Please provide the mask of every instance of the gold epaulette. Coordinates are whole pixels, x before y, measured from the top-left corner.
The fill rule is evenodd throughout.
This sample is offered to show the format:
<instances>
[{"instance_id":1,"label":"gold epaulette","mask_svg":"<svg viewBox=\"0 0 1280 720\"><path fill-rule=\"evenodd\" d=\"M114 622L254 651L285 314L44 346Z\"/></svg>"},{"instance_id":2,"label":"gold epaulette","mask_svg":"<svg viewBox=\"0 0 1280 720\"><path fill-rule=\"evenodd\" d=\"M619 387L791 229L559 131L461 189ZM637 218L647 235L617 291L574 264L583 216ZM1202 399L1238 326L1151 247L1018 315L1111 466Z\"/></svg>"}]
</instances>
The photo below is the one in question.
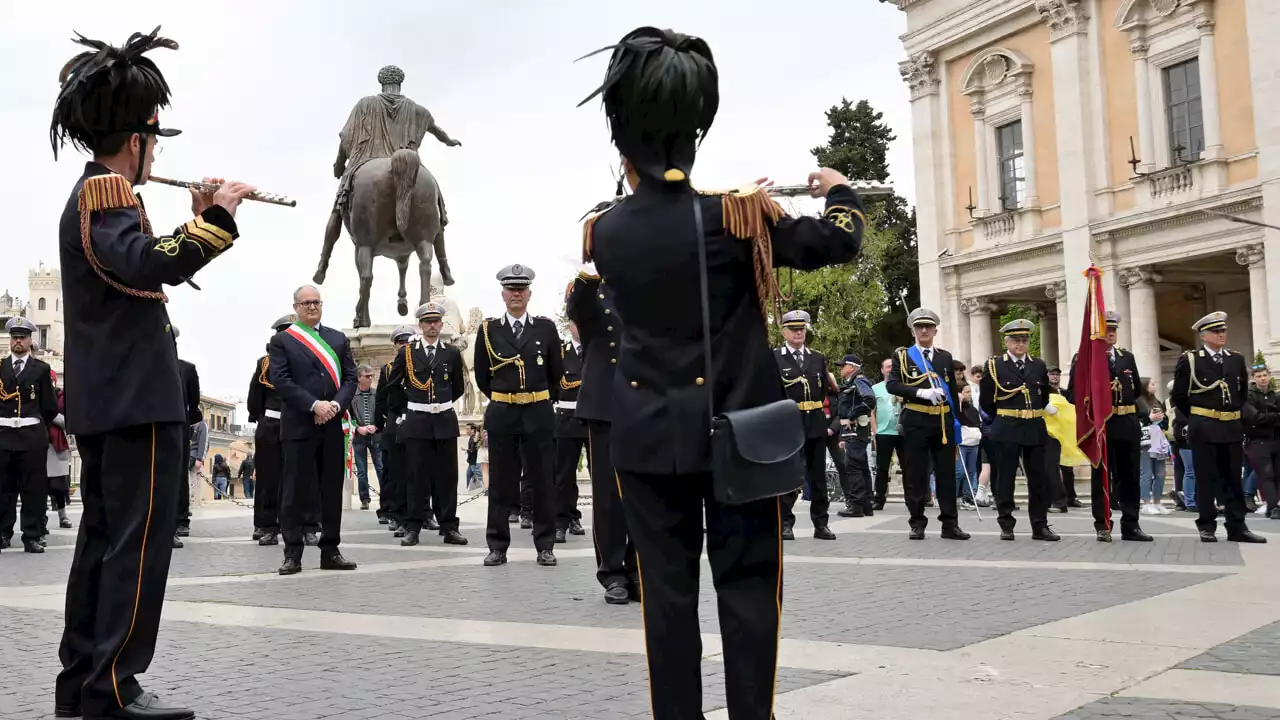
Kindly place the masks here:
<instances>
[{"instance_id":1,"label":"gold epaulette","mask_svg":"<svg viewBox=\"0 0 1280 720\"><path fill-rule=\"evenodd\" d=\"M600 280L601 276L598 274L591 274L584 271L579 271L577 278L581 280L591 282Z\"/></svg>"},{"instance_id":2,"label":"gold epaulette","mask_svg":"<svg viewBox=\"0 0 1280 720\"><path fill-rule=\"evenodd\" d=\"M110 270L102 264L94 252L91 239L91 213L96 212L121 209L135 209L139 212L141 229L145 233L149 233L149 225L139 200L128 180L123 176L114 173L87 178L83 183L78 198L82 247L86 260L101 280L114 289L129 296L167 302L167 297L163 292L138 290L127 286L106 274Z\"/></svg>"},{"instance_id":3,"label":"gold epaulette","mask_svg":"<svg viewBox=\"0 0 1280 720\"><path fill-rule=\"evenodd\" d=\"M758 185L750 185L740 189L727 191L699 191L699 195L719 197L722 205L722 221L726 234L752 243L753 261L759 302L762 314L768 319L770 302L780 294L776 278L773 273L771 226L787 215L782 207Z\"/></svg>"},{"instance_id":4,"label":"gold epaulette","mask_svg":"<svg viewBox=\"0 0 1280 720\"><path fill-rule=\"evenodd\" d=\"M260 368L260 372L258 380L262 385L270 389L275 390L274 385L269 380L268 372L269 370L269 356L264 356L261 361Z\"/></svg>"},{"instance_id":5,"label":"gold epaulette","mask_svg":"<svg viewBox=\"0 0 1280 720\"><path fill-rule=\"evenodd\" d=\"M602 210L592 215L586 219L583 225L583 237L582 260L584 263L593 261L593 241L594 225L598 219L618 205L620 203L615 203Z\"/></svg>"}]
</instances>

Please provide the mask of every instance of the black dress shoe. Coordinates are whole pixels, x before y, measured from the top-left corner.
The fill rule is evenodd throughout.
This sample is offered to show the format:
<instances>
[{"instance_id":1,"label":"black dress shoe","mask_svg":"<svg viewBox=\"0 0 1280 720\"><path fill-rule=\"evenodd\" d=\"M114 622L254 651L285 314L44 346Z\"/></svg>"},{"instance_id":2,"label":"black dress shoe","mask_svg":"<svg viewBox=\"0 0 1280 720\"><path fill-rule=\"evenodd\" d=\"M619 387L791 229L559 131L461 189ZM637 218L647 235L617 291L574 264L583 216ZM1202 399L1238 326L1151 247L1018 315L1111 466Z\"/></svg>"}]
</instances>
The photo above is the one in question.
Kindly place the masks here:
<instances>
[{"instance_id":1,"label":"black dress shoe","mask_svg":"<svg viewBox=\"0 0 1280 720\"><path fill-rule=\"evenodd\" d=\"M405 526L401 525L393 532L393 537L402 538L406 536L409 531Z\"/></svg>"},{"instance_id":2,"label":"black dress shoe","mask_svg":"<svg viewBox=\"0 0 1280 720\"><path fill-rule=\"evenodd\" d=\"M54 714L55 718L80 718L82 714L81 710L81 706L77 703L59 704L55 703L54 710Z\"/></svg>"},{"instance_id":3,"label":"black dress shoe","mask_svg":"<svg viewBox=\"0 0 1280 720\"><path fill-rule=\"evenodd\" d=\"M72 522L68 519L60 519L59 527L65 529L69 529L73 527Z\"/></svg>"},{"instance_id":4,"label":"black dress shoe","mask_svg":"<svg viewBox=\"0 0 1280 720\"><path fill-rule=\"evenodd\" d=\"M283 575L290 575L299 573L302 569L299 558L286 557L278 570L278 574Z\"/></svg>"},{"instance_id":5,"label":"black dress shoe","mask_svg":"<svg viewBox=\"0 0 1280 720\"><path fill-rule=\"evenodd\" d=\"M630 603L629 593L625 583L612 583L606 590L605 595L605 600L607 604L621 605Z\"/></svg>"},{"instance_id":6,"label":"black dress shoe","mask_svg":"<svg viewBox=\"0 0 1280 720\"><path fill-rule=\"evenodd\" d=\"M1046 526L1046 527L1033 528L1032 539L1035 540L1051 542L1055 542L1060 540L1060 536L1050 528Z\"/></svg>"},{"instance_id":7,"label":"black dress shoe","mask_svg":"<svg viewBox=\"0 0 1280 720\"><path fill-rule=\"evenodd\" d=\"M1147 542L1153 542L1154 538L1145 532L1140 528L1135 528L1131 530L1122 530L1122 540L1126 541Z\"/></svg>"},{"instance_id":8,"label":"black dress shoe","mask_svg":"<svg viewBox=\"0 0 1280 720\"><path fill-rule=\"evenodd\" d=\"M873 516L876 508L873 507L871 503L867 503L862 508L864 516L870 517Z\"/></svg>"},{"instance_id":9,"label":"black dress shoe","mask_svg":"<svg viewBox=\"0 0 1280 720\"><path fill-rule=\"evenodd\" d=\"M837 511L837 515L841 517L862 517L863 513L860 507L855 508L851 506L846 506L845 509Z\"/></svg>"},{"instance_id":10,"label":"black dress shoe","mask_svg":"<svg viewBox=\"0 0 1280 720\"><path fill-rule=\"evenodd\" d=\"M567 542L566 531L565 529L557 529L555 532L554 543L563 543Z\"/></svg>"},{"instance_id":11,"label":"black dress shoe","mask_svg":"<svg viewBox=\"0 0 1280 720\"><path fill-rule=\"evenodd\" d=\"M379 516L378 520L379 524L383 525L387 525L390 523L390 519L385 516Z\"/></svg>"},{"instance_id":12,"label":"black dress shoe","mask_svg":"<svg viewBox=\"0 0 1280 720\"><path fill-rule=\"evenodd\" d=\"M941 536L943 539L960 540L967 540L971 538L971 535L957 526L948 526L942 528Z\"/></svg>"},{"instance_id":13,"label":"black dress shoe","mask_svg":"<svg viewBox=\"0 0 1280 720\"><path fill-rule=\"evenodd\" d=\"M1104 530L1096 530L1096 540L1099 542L1109 543L1113 541L1112 534L1109 530L1102 529Z\"/></svg>"},{"instance_id":14,"label":"black dress shoe","mask_svg":"<svg viewBox=\"0 0 1280 720\"><path fill-rule=\"evenodd\" d=\"M826 540L836 540L836 535L825 525L815 527L813 536L817 539Z\"/></svg>"},{"instance_id":15,"label":"black dress shoe","mask_svg":"<svg viewBox=\"0 0 1280 720\"><path fill-rule=\"evenodd\" d=\"M335 552L326 556L322 556L320 566L322 570L339 570L343 571L354 570L357 568L357 563L347 560L339 552Z\"/></svg>"},{"instance_id":16,"label":"black dress shoe","mask_svg":"<svg viewBox=\"0 0 1280 720\"><path fill-rule=\"evenodd\" d=\"M585 530L582 525L580 520L574 519L570 521L569 534L580 536L585 535Z\"/></svg>"},{"instance_id":17,"label":"black dress shoe","mask_svg":"<svg viewBox=\"0 0 1280 720\"><path fill-rule=\"evenodd\" d=\"M1280 507L1275 507L1270 510L1267 515L1267 519L1280 520Z\"/></svg>"},{"instance_id":18,"label":"black dress shoe","mask_svg":"<svg viewBox=\"0 0 1280 720\"><path fill-rule=\"evenodd\" d=\"M909 540L921 540L925 539L925 532L924 528L911 528L909 534Z\"/></svg>"},{"instance_id":19,"label":"black dress shoe","mask_svg":"<svg viewBox=\"0 0 1280 720\"><path fill-rule=\"evenodd\" d=\"M400 542L400 546L415 546L419 544L420 534L418 531L408 531L405 536Z\"/></svg>"},{"instance_id":20,"label":"black dress shoe","mask_svg":"<svg viewBox=\"0 0 1280 720\"><path fill-rule=\"evenodd\" d=\"M1006 541L1011 541L1015 540L1015 535L1013 529L1002 529L1000 533L1000 539Z\"/></svg>"},{"instance_id":21,"label":"black dress shoe","mask_svg":"<svg viewBox=\"0 0 1280 720\"><path fill-rule=\"evenodd\" d=\"M460 545L468 545L468 540L457 530L448 530L443 535L443 541L445 544Z\"/></svg>"},{"instance_id":22,"label":"black dress shoe","mask_svg":"<svg viewBox=\"0 0 1280 720\"><path fill-rule=\"evenodd\" d=\"M1068 508L1081 508L1085 507L1083 503L1077 499L1073 498L1067 502Z\"/></svg>"},{"instance_id":23,"label":"black dress shoe","mask_svg":"<svg viewBox=\"0 0 1280 720\"><path fill-rule=\"evenodd\" d=\"M537 564L541 566L547 566L549 567L557 565L557 560L552 551L549 550L538 551L537 558Z\"/></svg>"},{"instance_id":24,"label":"black dress shoe","mask_svg":"<svg viewBox=\"0 0 1280 720\"><path fill-rule=\"evenodd\" d=\"M172 548L176 549L180 549L184 547L184 543L176 534L172 539Z\"/></svg>"},{"instance_id":25,"label":"black dress shoe","mask_svg":"<svg viewBox=\"0 0 1280 720\"><path fill-rule=\"evenodd\" d=\"M304 533L304 546L317 546L319 541L318 533L312 532Z\"/></svg>"},{"instance_id":26,"label":"black dress shoe","mask_svg":"<svg viewBox=\"0 0 1280 720\"><path fill-rule=\"evenodd\" d=\"M1063 514L1069 512L1065 506L1050 506L1047 511L1050 513Z\"/></svg>"},{"instance_id":27,"label":"black dress shoe","mask_svg":"<svg viewBox=\"0 0 1280 720\"><path fill-rule=\"evenodd\" d=\"M85 720L194 720L195 716L194 712L190 709L163 704L155 695L144 692L126 707L117 709L103 716L91 717L86 717Z\"/></svg>"},{"instance_id":28,"label":"black dress shoe","mask_svg":"<svg viewBox=\"0 0 1280 720\"><path fill-rule=\"evenodd\" d=\"M424 525L424 529L431 531L438 531L440 528L438 523L434 517L428 516L425 520Z\"/></svg>"},{"instance_id":29,"label":"black dress shoe","mask_svg":"<svg viewBox=\"0 0 1280 720\"><path fill-rule=\"evenodd\" d=\"M361 501L361 505L360 509L363 511L369 509L369 502L367 501Z\"/></svg>"},{"instance_id":30,"label":"black dress shoe","mask_svg":"<svg viewBox=\"0 0 1280 720\"><path fill-rule=\"evenodd\" d=\"M507 559L505 551L501 551L491 550L489 554L483 559L483 565L489 567L502 565L507 563Z\"/></svg>"},{"instance_id":31,"label":"black dress shoe","mask_svg":"<svg viewBox=\"0 0 1280 720\"><path fill-rule=\"evenodd\" d=\"M1266 538L1246 529L1234 533L1229 532L1227 538L1229 542L1246 543L1264 544L1268 542Z\"/></svg>"},{"instance_id":32,"label":"black dress shoe","mask_svg":"<svg viewBox=\"0 0 1280 720\"><path fill-rule=\"evenodd\" d=\"M178 537L188 537L190 533L190 529L189 526L178 526L178 527L175 533Z\"/></svg>"},{"instance_id":33,"label":"black dress shoe","mask_svg":"<svg viewBox=\"0 0 1280 720\"><path fill-rule=\"evenodd\" d=\"M792 525L784 525L782 531L781 535L783 540L791 541L795 539L794 531Z\"/></svg>"},{"instance_id":34,"label":"black dress shoe","mask_svg":"<svg viewBox=\"0 0 1280 720\"><path fill-rule=\"evenodd\" d=\"M527 517L521 517L519 523L520 529L532 529L533 525L531 518Z\"/></svg>"},{"instance_id":35,"label":"black dress shoe","mask_svg":"<svg viewBox=\"0 0 1280 720\"><path fill-rule=\"evenodd\" d=\"M250 539L255 540L260 540L264 534L263 530L260 528L255 528Z\"/></svg>"},{"instance_id":36,"label":"black dress shoe","mask_svg":"<svg viewBox=\"0 0 1280 720\"><path fill-rule=\"evenodd\" d=\"M1216 534L1212 531L1203 531L1203 530L1199 532L1199 536L1202 543L1212 543L1217 542Z\"/></svg>"},{"instance_id":37,"label":"black dress shoe","mask_svg":"<svg viewBox=\"0 0 1280 720\"><path fill-rule=\"evenodd\" d=\"M884 509L886 502L885 500L876 500L874 503L873 508L876 512Z\"/></svg>"},{"instance_id":38,"label":"black dress shoe","mask_svg":"<svg viewBox=\"0 0 1280 720\"><path fill-rule=\"evenodd\" d=\"M400 528L401 524L397 519L393 518L388 518L388 531L394 532Z\"/></svg>"},{"instance_id":39,"label":"black dress shoe","mask_svg":"<svg viewBox=\"0 0 1280 720\"><path fill-rule=\"evenodd\" d=\"M265 532L257 543L261 546L273 546L279 544L278 534L274 532Z\"/></svg>"},{"instance_id":40,"label":"black dress shoe","mask_svg":"<svg viewBox=\"0 0 1280 720\"><path fill-rule=\"evenodd\" d=\"M509 524L516 524L520 522L519 514L513 511L509 516L508 520Z\"/></svg>"}]
</instances>

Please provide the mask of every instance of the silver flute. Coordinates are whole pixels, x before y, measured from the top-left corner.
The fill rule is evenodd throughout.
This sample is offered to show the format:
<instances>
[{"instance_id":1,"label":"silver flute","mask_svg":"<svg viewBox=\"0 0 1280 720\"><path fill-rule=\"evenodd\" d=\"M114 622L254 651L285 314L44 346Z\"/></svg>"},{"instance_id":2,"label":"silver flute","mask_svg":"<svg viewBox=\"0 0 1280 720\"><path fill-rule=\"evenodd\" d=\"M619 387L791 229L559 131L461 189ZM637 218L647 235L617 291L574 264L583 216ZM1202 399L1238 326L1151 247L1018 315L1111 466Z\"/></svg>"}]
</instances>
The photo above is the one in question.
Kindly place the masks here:
<instances>
[{"instance_id":1,"label":"silver flute","mask_svg":"<svg viewBox=\"0 0 1280 720\"><path fill-rule=\"evenodd\" d=\"M850 181L849 185L863 197L892 195L894 191L893 185L883 184L870 181ZM777 197L788 197L809 196L813 186L807 185L787 185L785 186L772 186L764 188L767 195Z\"/></svg>"},{"instance_id":2,"label":"silver flute","mask_svg":"<svg viewBox=\"0 0 1280 720\"><path fill-rule=\"evenodd\" d=\"M221 186L202 182L194 182L174 180L152 175L148 177L148 182L154 182L171 186L195 189L200 192L214 192ZM249 194L245 199L255 201L291 207L296 207L296 201L281 195L260 191Z\"/></svg>"}]
</instances>

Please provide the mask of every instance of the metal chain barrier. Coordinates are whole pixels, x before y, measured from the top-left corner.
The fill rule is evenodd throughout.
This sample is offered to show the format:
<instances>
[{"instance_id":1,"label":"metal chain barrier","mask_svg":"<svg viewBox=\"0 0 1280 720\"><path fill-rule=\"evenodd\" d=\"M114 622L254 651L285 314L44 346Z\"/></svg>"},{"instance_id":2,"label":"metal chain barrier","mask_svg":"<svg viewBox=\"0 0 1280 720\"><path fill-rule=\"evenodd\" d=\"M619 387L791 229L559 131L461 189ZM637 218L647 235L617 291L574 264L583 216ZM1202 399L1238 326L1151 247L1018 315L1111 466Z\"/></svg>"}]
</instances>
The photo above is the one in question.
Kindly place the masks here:
<instances>
[{"instance_id":1,"label":"metal chain barrier","mask_svg":"<svg viewBox=\"0 0 1280 720\"><path fill-rule=\"evenodd\" d=\"M233 497L217 488L210 478L205 475L203 471L197 471L197 477L204 481L210 487L215 491L215 499L218 499L218 495L222 495L222 499L230 500L234 504L243 508L249 509L253 509L253 505L246 504L237 500Z\"/></svg>"}]
</instances>

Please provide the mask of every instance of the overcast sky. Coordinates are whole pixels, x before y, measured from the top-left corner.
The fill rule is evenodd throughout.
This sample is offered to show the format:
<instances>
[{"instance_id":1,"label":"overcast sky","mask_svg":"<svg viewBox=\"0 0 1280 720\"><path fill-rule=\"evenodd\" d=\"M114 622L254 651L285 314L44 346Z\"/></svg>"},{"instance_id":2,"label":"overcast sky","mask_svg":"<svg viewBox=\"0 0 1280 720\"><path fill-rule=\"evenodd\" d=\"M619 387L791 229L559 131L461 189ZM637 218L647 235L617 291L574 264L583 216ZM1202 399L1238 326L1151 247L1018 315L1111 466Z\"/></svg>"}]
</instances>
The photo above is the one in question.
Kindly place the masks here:
<instances>
[{"instance_id":1,"label":"overcast sky","mask_svg":"<svg viewBox=\"0 0 1280 720\"><path fill-rule=\"evenodd\" d=\"M609 169L617 162L598 101L574 108L603 78L607 54L574 64L574 59L646 23L700 36L709 42L721 73L721 107L692 175L699 188L734 187L766 174L781 184L799 184L815 165L808 149L827 141L824 111L843 97L868 100L881 112L900 137L889 153L893 183L912 200L909 94L897 71L905 20L897 8L869 0L796 3L756 0L647 0L643 3L594 0L469 0L401 2L296 1L146 4L124 13L118 3L7 3L0 35L0 129L8 139L9 170L0 177L0 194L7 202L0 285L25 298L27 271L39 262L57 265L57 220L86 159L68 146L55 164L47 138L57 73L79 47L68 41L73 31L117 44L158 24L182 49L151 52L173 88L173 106L161 120L185 133L168 141L153 171L179 180L225 175L298 200L296 209L246 202L238 212L241 239L195 278L204 290L169 288L171 318L181 328L180 355L197 364L205 394L241 400L275 318L290 311L290 292L313 275L337 182L331 175L338 133L358 98L378 92L377 70L394 63L407 73L402 92L429 109L462 148L446 148L427 135L421 155L443 188L451 221L445 237L457 284L447 291L464 313L473 305L494 316L502 307L495 272L514 261L536 269L532 311L555 316L562 290L576 271L580 246L579 216L614 191ZM351 241L343 231L324 287L325 325L350 326L358 287ZM166 232L189 219L189 198L181 189L155 185L142 190L155 230ZM375 324L398 324L394 262L378 259L370 311ZM409 308L417 306L416 260L410 269Z\"/></svg>"}]
</instances>

